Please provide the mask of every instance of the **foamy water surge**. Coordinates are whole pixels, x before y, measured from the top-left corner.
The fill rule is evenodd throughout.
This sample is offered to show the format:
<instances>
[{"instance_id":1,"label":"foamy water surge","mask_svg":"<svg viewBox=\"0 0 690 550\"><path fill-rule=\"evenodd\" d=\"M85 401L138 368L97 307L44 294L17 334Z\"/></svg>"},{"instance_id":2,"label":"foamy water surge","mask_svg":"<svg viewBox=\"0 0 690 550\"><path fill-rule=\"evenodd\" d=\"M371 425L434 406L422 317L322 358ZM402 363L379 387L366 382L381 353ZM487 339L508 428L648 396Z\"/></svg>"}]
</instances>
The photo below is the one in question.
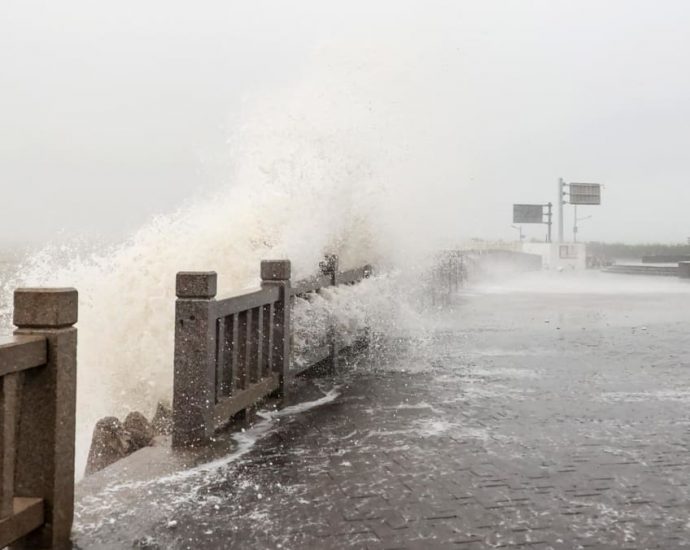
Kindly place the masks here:
<instances>
[{"instance_id":1,"label":"foamy water surge","mask_svg":"<svg viewBox=\"0 0 690 550\"><path fill-rule=\"evenodd\" d=\"M170 401L172 381L175 273L181 270L216 270L219 274L219 295L258 285L259 260L266 258L290 258L297 278L311 274L326 251L339 252L346 266L371 261L373 250L365 245L352 252L334 244L338 237L349 231L357 232L360 228L334 227L334 231L309 229L303 213L314 198L306 193L280 193L276 190L257 192L241 185L230 189L224 194L171 215L155 219L124 244L106 252L84 257L72 249L48 249L28 259L4 286L5 302L13 289L20 286L75 286L80 292L78 368L77 471L82 473L93 424L99 418L112 414L122 417L131 410L139 410L150 416L159 400ZM323 311L320 316L311 317L312 322L338 313L332 310L340 293L334 292L322 299L311 301L306 309ZM347 301L342 323L349 325L365 315L354 301ZM309 323L309 316L297 314L298 323Z\"/></svg>"},{"instance_id":2,"label":"foamy water surge","mask_svg":"<svg viewBox=\"0 0 690 550\"><path fill-rule=\"evenodd\" d=\"M332 402L340 396L338 388L334 388L319 399L300 403L280 410L265 410L258 413L261 420L248 430L235 433L232 438L238 443L235 451L221 458L190 468L176 471L165 475L142 481L121 480L107 485L94 494L90 494L78 502L75 511L75 526L77 531L83 534L98 531L106 521L128 521L132 519L132 511L126 500L125 496L142 489L147 489L148 496L155 504L151 512L161 518L174 517L179 507L191 503L196 503L202 498L209 499L208 495L203 495L204 489L214 483L222 480L227 474L226 470L252 450L256 443L276 429L278 419L292 416Z\"/></svg>"},{"instance_id":3,"label":"foamy water surge","mask_svg":"<svg viewBox=\"0 0 690 550\"><path fill-rule=\"evenodd\" d=\"M386 264L381 205L386 188L371 177L371 168L348 139L309 126L307 134L296 131L292 117L273 114L270 126L261 118L257 126L244 127L238 142L255 144L255 149L237 148L232 178L235 183L204 199L195 199L176 212L156 217L121 244L96 253L85 254L76 246L49 246L23 262L16 274L4 280L0 304L11 302L10 293L19 286L72 286L79 290L78 404L77 427L77 476L83 472L93 425L106 414L121 417L136 409L150 416L159 400L170 400L172 391L175 273L182 270L213 270L219 273L219 296L257 285L260 259L290 258L295 279L313 274L325 253L338 253L343 269L370 263ZM335 317L343 327L350 327L391 310L399 301L388 277L378 277L359 287L329 291L317 299L296 304L295 325L306 335L311 325L323 325L324 318ZM380 324L389 328L402 320L395 314ZM9 309L0 312L5 329L9 324Z\"/></svg>"}]
</instances>

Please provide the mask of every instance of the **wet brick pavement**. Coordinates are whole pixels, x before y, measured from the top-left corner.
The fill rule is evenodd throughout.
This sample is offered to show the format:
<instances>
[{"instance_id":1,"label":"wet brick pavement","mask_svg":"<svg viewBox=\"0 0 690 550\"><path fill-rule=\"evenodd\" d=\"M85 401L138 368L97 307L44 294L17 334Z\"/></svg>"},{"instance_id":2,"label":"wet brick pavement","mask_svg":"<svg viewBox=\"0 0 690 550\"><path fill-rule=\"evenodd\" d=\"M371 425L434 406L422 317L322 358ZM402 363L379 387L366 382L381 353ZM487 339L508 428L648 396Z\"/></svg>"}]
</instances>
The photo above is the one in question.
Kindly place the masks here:
<instances>
[{"instance_id":1,"label":"wet brick pavement","mask_svg":"<svg viewBox=\"0 0 690 550\"><path fill-rule=\"evenodd\" d=\"M76 536L78 548L141 548L334 549L345 548L389 549L578 548L672 549L690 545L690 357L690 294L678 291L664 294L596 295L519 292L466 293L451 310L439 313L426 337L402 340L390 350L375 349L336 378L318 380L325 393L336 385L338 398L300 413L273 418L255 445L239 458L196 473L147 484L113 486L79 501Z\"/></svg>"}]
</instances>

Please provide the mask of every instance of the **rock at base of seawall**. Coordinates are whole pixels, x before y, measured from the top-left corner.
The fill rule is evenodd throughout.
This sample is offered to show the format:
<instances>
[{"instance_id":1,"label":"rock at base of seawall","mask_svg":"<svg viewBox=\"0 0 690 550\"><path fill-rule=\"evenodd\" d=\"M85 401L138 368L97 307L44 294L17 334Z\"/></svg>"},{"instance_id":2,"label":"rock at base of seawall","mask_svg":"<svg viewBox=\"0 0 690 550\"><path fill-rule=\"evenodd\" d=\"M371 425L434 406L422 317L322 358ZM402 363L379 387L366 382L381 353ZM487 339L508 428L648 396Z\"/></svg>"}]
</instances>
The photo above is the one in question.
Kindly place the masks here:
<instances>
[{"instance_id":1,"label":"rock at base of seawall","mask_svg":"<svg viewBox=\"0 0 690 550\"><path fill-rule=\"evenodd\" d=\"M144 415L135 411L128 414L124 422L124 428L129 437L129 453L151 445L155 435L153 427L151 423Z\"/></svg>"},{"instance_id":2,"label":"rock at base of seawall","mask_svg":"<svg viewBox=\"0 0 690 550\"><path fill-rule=\"evenodd\" d=\"M94 429L92 440L85 471L85 475L90 475L145 447L153 445L156 432L153 424L142 413L134 411L129 413L123 424L117 417L106 417L98 421Z\"/></svg>"},{"instance_id":3,"label":"rock at base of seawall","mask_svg":"<svg viewBox=\"0 0 690 550\"><path fill-rule=\"evenodd\" d=\"M155 435L170 435L172 432L172 408L164 402L159 402L155 413L151 423L153 427Z\"/></svg>"},{"instance_id":4,"label":"rock at base of seawall","mask_svg":"<svg viewBox=\"0 0 690 550\"><path fill-rule=\"evenodd\" d=\"M130 443L128 435L122 423L115 417L105 417L97 422L94 430L85 473L89 475L98 471L123 458L129 454Z\"/></svg>"}]
</instances>

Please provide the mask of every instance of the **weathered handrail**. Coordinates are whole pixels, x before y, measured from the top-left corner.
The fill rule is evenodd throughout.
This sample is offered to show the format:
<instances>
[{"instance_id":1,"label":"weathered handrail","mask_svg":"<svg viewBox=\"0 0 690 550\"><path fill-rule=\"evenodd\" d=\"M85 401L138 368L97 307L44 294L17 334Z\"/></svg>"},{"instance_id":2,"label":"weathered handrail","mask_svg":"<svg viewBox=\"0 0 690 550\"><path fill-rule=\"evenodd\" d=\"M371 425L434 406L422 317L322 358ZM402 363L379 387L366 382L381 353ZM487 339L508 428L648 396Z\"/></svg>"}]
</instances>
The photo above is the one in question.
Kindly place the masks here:
<instances>
[{"instance_id":1,"label":"weathered handrail","mask_svg":"<svg viewBox=\"0 0 690 550\"><path fill-rule=\"evenodd\" d=\"M372 274L372 269L370 265L365 265L365 266L338 273L337 272L336 280L337 284L354 284L359 282L363 279L367 278Z\"/></svg>"},{"instance_id":2,"label":"weathered handrail","mask_svg":"<svg viewBox=\"0 0 690 550\"><path fill-rule=\"evenodd\" d=\"M15 544L25 548L71 549L70 535L73 518L75 422L76 406L76 355L77 333L73 326L77 320L77 292L73 289L18 289L14 295L14 323L17 328L13 336L0 339L0 378L2 385L0 404L0 548Z\"/></svg>"},{"instance_id":3,"label":"weathered handrail","mask_svg":"<svg viewBox=\"0 0 690 550\"><path fill-rule=\"evenodd\" d=\"M282 389L285 377L284 354L286 329L289 325L289 310L287 304L289 294L290 262L261 262L262 289L216 301L217 276L215 272L198 273L182 272L177 274L177 286L173 410L173 446L177 447L206 441L233 417L261 398Z\"/></svg>"},{"instance_id":4,"label":"weathered handrail","mask_svg":"<svg viewBox=\"0 0 690 550\"><path fill-rule=\"evenodd\" d=\"M348 270L343 272L339 271L339 261L337 255L327 255L324 261L319 264L321 274L296 283L292 288L293 297L303 298L312 293L317 292L326 288L341 285L350 285L355 284L370 276L372 272L372 266L368 265ZM339 360L339 353L341 346L338 336L338 331L333 321L327 329L327 344L313 348L308 362L301 367L291 371L293 375L309 370L315 365L328 361L331 370L337 369Z\"/></svg>"},{"instance_id":5,"label":"weathered handrail","mask_svg":"<svg viewBox=\"0 0 690 550\"><path fill-rule=\"evenodd\" d=\"M214 433L263 398L284 393L290 377L297 373L290 370L291 342L291 300L339 284L353 284L370 275L370 266L339 273L337 256L328 256L321 265L321 275L291 284L291 263L287 260L261 261L261 289L216 300L217 276L216 272L181 272L177 274L177 287L173 407L173 447L192 445L209 441ZM337 362L338 346L333 327L329 327L329 342L324 359L330 357L333 363Z\"/></svg>"},{"instance_id":6,"label":"weathered handrail","mask_svg":"<svg viewBox=\"0 0 690 550\"><path fill-rule=\"evenodd\" d=\"M430 298L433 306L448 304L453 294L463 287L468 277L466 256L463 252L455 250L445 250L437 255L435 264L430 273L430 279L431 287L429 293Z\"/></svg>"},{"instance_id":7,"label":"weathered handrail","mask_svg":"<svg viewBox=\"0 0 690 550\"><path fill-rule=\"evenodd\" d=\"M291 289L291 296L302 296L322 289L333 285L330 275L319 275L297 282Z\"/></svg>"},{"instance_id":8,"label":"weathered handrail","mask_svg":"<svg viewBox=\"0 0 690 550\"><path fill-rule=\"evenodd\" d=\"M0 376L18 373L24 370L44 365L47 361L47 346L45 337L39 336L5 336L0 338Z\"/></svg>"}]
</instances>

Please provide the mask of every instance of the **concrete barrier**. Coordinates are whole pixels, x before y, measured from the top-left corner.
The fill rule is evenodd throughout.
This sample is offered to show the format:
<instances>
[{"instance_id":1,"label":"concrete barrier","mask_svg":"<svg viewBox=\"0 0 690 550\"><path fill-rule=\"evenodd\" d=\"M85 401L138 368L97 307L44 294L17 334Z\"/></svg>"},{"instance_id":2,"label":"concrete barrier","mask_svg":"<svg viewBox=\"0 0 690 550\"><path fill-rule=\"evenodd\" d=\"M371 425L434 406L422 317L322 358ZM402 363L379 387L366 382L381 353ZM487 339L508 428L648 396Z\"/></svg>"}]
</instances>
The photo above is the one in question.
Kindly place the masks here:
<instances>
[{"instance_id":1,"label":"concrete barrier","mask_svg":"<svg viewBox=\"0 0 690 550\"><path fill-rule=\"evenodd\" d=\"M678 276L681 278L690 278L690 261L681 261L678 265Z\"/></svg>"},{"instance_id":2,"label":"concrete barrier","mask_svg":"<svg viewBox=\"0 0 690 550\"><path fill-rule=\"evenodd\" d=\"M650 255L642 257L642 263L675 263L685 261L690 261L690 255L675 254L677 255Z\"/></svg>"},{"instance_id":3,"label":"concrete barrier","mask_svg":"<svg viewBox=\"0 0 690 550\"><path fill-rule=\"evenodd\" d=\"M660 276L675 277L679 276L679 270L678 266L667 266L645 265L613 265L602 269L603 272L608 273L635 275Z\"/></svg>"},{"instance_id":4,"label":"concrete barrier","mask_svg":"<svg viewBox=\"0 0 690 550\"><path fill-rule=\"evenodd\" d=\"M177 274L177 293L175 331L173 409L173 447L184 447L208 443L216 432L235 419L241 418L261 400L271 395L284 396L290 378L299 373L290 368L291 346L291 300L332 286L354 284L369 276L372 269L368 266L343 272L338 270L337 256L328 256L321 265L320 275L292 284L290 260L261 261L261 287L236 296L216 299L217 277L216 272L181 272ZM327 327L329 342L322 355L318 355L305 369L328 359L333 368L337 364L339 344L333 327Z\"/></svg>"},{"instance_id":5,"label":"concrete barrier","mask_svg":"<svg viewBox=\"0 0 690 550\"><path fill-rule=\"evenodd\" d=\"M59 550L71 548L70 537L73 518L76 396L76 368L77 332L73 325L77 322L77 291L73 289L17 289L14 295L14 336L0 340L0 377L3 383L0 398L1 449L0 472L0 547L42 549L49 548Z\"/></svg>"}]
</instances>

